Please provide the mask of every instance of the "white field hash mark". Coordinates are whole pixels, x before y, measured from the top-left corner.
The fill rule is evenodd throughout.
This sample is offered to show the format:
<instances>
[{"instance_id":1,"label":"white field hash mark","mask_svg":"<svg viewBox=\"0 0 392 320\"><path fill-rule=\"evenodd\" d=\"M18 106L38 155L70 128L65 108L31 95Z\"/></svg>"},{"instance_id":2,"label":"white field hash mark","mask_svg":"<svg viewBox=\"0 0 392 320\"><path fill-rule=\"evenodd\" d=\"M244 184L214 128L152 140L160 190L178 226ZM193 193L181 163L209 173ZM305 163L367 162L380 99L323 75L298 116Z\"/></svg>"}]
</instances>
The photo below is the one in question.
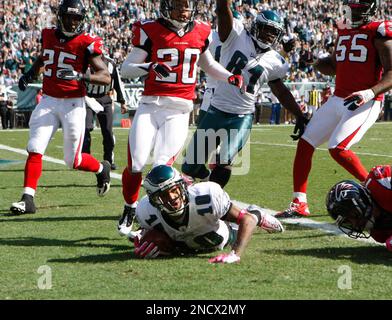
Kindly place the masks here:
<instances>
[{"instance_id":1,"label":"white field hash mark","mask_svg":"<svg viewBox=\"0 0 392 320\"><path fill-rule=\"evenodd\" d=\"M350 238L346 235L334 225L329 223L315 221L311 219L307 218L286 218L281 221L286 224L297 225L313 229L321 230L321 231L335 235L343 236L349 239L360 241L372 244L383 245L370 238L368 239L358 238L360 239L354 239ZM21 149L8 146L0 144L0 149L24 155L28 155L27 151ZM54 163L61 164L65 166L65 162L62 160L47 156L43 156L43 160ZM246 207L250 205L233 199L233 202L240 207ZM122 176L119 174L111 172L110 176L115 179L121 180ZM272 210L267 208L263 208L266 212L274 216L278 211ZM291 146L289 145L280 145L283 146ZM392 157L391 155L387 157Z\"/></svg>"}]
</instances>

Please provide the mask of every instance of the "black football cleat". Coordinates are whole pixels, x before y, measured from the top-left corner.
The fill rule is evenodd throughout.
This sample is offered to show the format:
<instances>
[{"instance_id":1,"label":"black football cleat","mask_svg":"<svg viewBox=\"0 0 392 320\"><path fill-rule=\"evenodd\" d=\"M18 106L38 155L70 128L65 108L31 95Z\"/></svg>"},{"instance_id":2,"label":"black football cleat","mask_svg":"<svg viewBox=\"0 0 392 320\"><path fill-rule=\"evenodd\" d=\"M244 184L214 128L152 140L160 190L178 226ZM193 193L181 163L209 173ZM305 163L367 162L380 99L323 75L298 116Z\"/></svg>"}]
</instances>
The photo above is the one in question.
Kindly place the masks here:
<instances>
[{"instance_id":1,"label":"black football cleat","mask_svg":"<svg viewBox=\"0 0 392 320\"><path fill-rule=\"evenodd\" d=\"M21 215L22 214L33 214L36 212L36 208L34 203L33 196L24 193L20 201L12 203L10 210L12 213Z\"/></svg>"},{"instance_id":2,"label":"black football cleat","mask_svg":"<svg viewBox=\"0 0 392 320\"><path fill-rule=\"evenodd\" d=\"M98 196L102 197L106 195L109 191L110 189L110 178L111 164L107 161L106 160L102 162L103 168L102 172L96 174L97 182L97 192Z\"/></svg>"}]
</instances>

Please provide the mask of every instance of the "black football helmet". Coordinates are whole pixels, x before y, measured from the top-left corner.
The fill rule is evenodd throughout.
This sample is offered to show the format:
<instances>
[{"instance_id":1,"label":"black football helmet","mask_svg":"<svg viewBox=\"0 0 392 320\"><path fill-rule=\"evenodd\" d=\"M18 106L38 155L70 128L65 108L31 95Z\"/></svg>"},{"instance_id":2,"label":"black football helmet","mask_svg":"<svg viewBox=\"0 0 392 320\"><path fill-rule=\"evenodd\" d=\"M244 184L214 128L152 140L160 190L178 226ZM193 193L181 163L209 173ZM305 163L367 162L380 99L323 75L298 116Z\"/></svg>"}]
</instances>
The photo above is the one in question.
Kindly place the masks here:
<instances>
[{"instance_id":1,"label":"black football helmet","mask_svg":"<svg viewBox=\"0 0 392 320\"><path fill-rule=\"evenodd\" d=\"M373 201L367 189L357 182L350 180L343 180L332 187L328 193L326 199L326 204L327 210L330 215L335 221L340 230L352 238L367 238L371 235L365 234L365 231L369 231L374 224L374 219L372 215L373 207Z\"/></svg>"},{"instance_id":2,"label":"black football helmet","mask_svg":"<svg viewBox=\"0 0 392 320\"><path fill-rule=\"evenodd\" d=\"M165 20L169 21L172 26L177 29L181 29L185 28L187 24L193 21L196 13L197 13L198 3L200 1L194 0L160 0L160 11L161 15ZM190 12L189 17L186 17L186 12ZM174 15L178 15L175 18Z\"/></svg>"},{"instance_id":3,"label":"black football helmet","mask_svg":"<svg viewBox=\"0 0 392 320\"><path fill-rule=\"evenodd\" d=\"M369 22L371 17L374 16L378 8L380 1L378 0L343 0L343 14L345 19L347 19L351 26L351 27L356 28Z\"/></svg>"},{"instance_id":4,"label":"black football helmet","mask_svg":"<svg viewBox=\"0 0 392 320\"><path fill-rule=\"evenodd\" d=\"M86 10L82 1L80 0L62 0L58 8L57 19L58 17L58 27L61 32L67 37L72 37L79 34L83 32L83 26L84 20L86 16Z\"/></svg>"},{"instance_id":5,"label":"black football helmet","mask_svg":"<svg viewBox=\"0 0 392 320\"><path fill-rule=\"evenodd\" d=\"M283 21L279 15L275 11L269 10L262 10L257 16L252 23L249 31L252 38L257 44L259 48L263 49L267 49L273 46L279 42L284 32L284 26Z\"/></svg>"}]
</instances>

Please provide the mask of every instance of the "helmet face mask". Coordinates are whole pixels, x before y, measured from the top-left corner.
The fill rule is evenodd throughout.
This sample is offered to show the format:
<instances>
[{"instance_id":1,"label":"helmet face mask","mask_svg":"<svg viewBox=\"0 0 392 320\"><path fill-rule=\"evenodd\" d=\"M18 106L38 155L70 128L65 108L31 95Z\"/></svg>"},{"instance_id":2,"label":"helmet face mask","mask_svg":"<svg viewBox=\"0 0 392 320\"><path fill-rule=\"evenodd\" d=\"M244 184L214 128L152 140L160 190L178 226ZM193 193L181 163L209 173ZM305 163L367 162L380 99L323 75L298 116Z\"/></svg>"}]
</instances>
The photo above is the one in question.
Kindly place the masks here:
<instances>
[{"instance_id":1,"label":"helmet face mask","mask_svg":"<svg viewBox=\"0 0 392 320\"><path fill-rule=\"evenodd\" d=\"M154 168L149 172L144 180L143 187L144 187L149 198L150 203L168 217L176 220L185 214L185 210L189 203L186 184L179 172L175 168L165 165L161 165Z\"/></svg>"},{"instance_id":2,"label":"helmet face mask","mask_svg":"<svg viewBox=\"0 0 392 320\"><path fill-rule=\"evenodd\" d=\"M369 22L371 17L376 13L378 6L378 0L344 0L342 9L344 18L344 24L349 28L351 27L356 28Z\"/></svg>"},{"instance_id":3,"label":"helmet face mask","mask_svg":"<svg viewBox=\"0 0 392 320\"><path fill-rule=\"evenodd\" d=\"M58 26L61 32L67 37L72 37L79 34L83 32L83 25L86 14L86 10L81 0L63 0L59 7L58 12Z\"/></svg>"},{"instance_id":4,"label":"helmet face mask","mask_svg":"<svg viewBox=\"0 0 392 320\"><path fill-rule=\"evenodd\" d=\"M374 219L372 215L373 207L373 202L367 190L362 185L350 180L344 180L334 185L328 193L326 200L326 204L328 212L332 218L336 221L336 224L340 230L352 238L369 238L368 231L374 226Z\"/></svg>"},{"instance_id":5,"label":"helmet face mask","mask_svg":"<svg viewBox=\"0 0 392 320\"><path fill-rule=\"evenodd\" d=\"M257 44L261 49L267 49L273 46L280 41L284 31L283 23L281 19L275 12L269 10L265 10L260 12L256 18L252 23L250 31L251 36Z\"/></svg>"},{"instance_id":6,"label":"helmet face mask","mask_svg":"<svg viewBox=\"0 0 392 320\"><path fill-rule=\"evenodd\" d=\"M194 18L196 12L197 6L198 1L190 0L160 0L160 11L163 18L170 22L173 27L177 29L182 29L186 27L188 23L192 22Z\"/></svg>"}]
</instances>

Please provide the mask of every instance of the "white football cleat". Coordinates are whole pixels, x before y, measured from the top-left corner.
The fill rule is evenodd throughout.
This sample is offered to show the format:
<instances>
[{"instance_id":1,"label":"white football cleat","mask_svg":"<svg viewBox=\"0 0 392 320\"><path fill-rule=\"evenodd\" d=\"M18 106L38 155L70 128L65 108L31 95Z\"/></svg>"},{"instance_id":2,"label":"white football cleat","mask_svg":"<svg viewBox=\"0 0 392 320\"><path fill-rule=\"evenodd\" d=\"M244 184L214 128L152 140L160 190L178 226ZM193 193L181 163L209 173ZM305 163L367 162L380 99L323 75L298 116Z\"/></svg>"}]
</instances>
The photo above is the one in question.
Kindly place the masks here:
<instances>
[{"instance_id":1,"label":"white football cleat","mask_svg":"<svg viewBox=\"0 0 392 320\"><path fill-rule=\"evenodd\" d=\"M271 215L266 212L259 207L255 205L250 205L247 209L248 212L256 216L259 222L258 226L269 233L280 233L284 232L284 228L280 221L278 219Z\"/></svg>"},{"instance_id":2,"label":"white football cleat","mask_svg":"<svg viewBox=\"0 0 392 320\"><path fill-rule=\"evenodd\" d=\"M124 204L124 208L123 213L120 219L119 219L117 228L119 233L121 236L125 236L133 239L134 237L132 234L132 229L135 216L136 206L135 208L125 205Z\"/></svg>"}]
</instances>

